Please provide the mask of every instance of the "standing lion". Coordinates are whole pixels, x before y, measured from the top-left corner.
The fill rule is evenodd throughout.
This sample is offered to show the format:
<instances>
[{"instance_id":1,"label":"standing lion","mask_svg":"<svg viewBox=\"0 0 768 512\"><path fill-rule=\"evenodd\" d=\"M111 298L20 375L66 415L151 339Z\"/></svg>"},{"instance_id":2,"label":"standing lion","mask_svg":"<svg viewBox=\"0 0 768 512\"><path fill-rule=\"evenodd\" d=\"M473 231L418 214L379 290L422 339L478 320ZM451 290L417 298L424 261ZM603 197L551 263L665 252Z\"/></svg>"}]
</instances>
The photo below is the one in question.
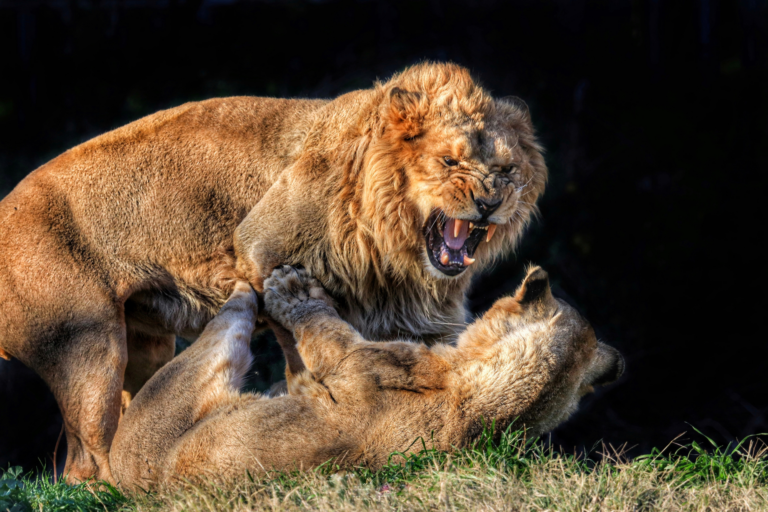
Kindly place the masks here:
<instances>
[{"instance_id":1,"label":"standing lion","mask_svg":"<svg viewBox=\"0 0 768 512\"><path fill-rule=\"evenodd\" d=\"M464 321L463 297L473 273L513 248L543 190L548 173L526 107L517 99L493 99L459 65L426 63L412 67L371 89L350 92L334 100L296 100L242 97L209 100L162 111L81 144L34 171L0 203L0 357L16 357L43 377L54 393L64 418L68 447L66 470L71 481L93 476L112 481L107 454L118 423L122 397L134 395L156 370L173 357L175 334L194 340L228 297L238 277L247 278L258 291L277 264L301 265L317 278L339 304L340 315L368 338L387 340L406 332L426 340L451 336Z\"/></svg>"}]
</instances>

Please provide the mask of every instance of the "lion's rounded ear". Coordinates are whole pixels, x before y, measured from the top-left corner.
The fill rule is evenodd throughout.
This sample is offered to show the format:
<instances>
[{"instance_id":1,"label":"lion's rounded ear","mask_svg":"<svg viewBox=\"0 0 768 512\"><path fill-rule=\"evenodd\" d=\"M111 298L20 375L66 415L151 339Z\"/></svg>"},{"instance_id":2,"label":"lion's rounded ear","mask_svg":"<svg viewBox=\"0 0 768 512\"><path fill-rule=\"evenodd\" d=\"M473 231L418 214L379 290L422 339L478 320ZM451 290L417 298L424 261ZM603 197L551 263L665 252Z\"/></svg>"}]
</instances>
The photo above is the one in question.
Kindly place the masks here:
<instances>
[{"instance_id":1,"label":"lion's rounded ear","mask_svg":"<svg viewBox=\"0 0 768 512\"><path fill-rule=\"evenodd\" d=\"M390 108L392 109L392 113L402 119L407 119L419 114L421 100L423 95L417 92L407 91L398 87L393 87L389 94L390 102Z\"/></svg>"},{"instance_id":2,"label":"lion's rounded ear","mask_svg":"<svg viewBox=\"0 0 768 512\"><path fill-rule=\"evenodd\" d=\"M530 111L528 106L526 102L520 98L516 96L505 96L498 100L514 107L517 111L521 113L524 120L530 121Z\"/></svg>"},{"instance_id":3,"label":"lion's rounded ear","mask_svg":"<svg viewBox=\"0 0 768 512\"><path fill-rule=\"evenodd\" d=\"M394 86L389 93L389 104L387 120L392 128L402 132L404 138L412 138L420 133L422 121L426 114L428 109L428 102L425 94L417 92L408 91Z\"/></svg>"}]
</instances>

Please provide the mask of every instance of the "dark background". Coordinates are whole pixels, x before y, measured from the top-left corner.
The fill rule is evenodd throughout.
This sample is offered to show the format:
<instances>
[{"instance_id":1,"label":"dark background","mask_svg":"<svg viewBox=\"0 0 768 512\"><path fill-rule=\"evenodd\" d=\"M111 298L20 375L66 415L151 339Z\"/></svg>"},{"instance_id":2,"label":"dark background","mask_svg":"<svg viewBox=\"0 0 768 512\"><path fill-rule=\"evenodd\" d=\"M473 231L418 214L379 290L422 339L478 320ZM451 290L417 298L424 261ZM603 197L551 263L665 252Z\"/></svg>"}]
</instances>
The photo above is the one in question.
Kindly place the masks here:
<instances>
[{"instance_id":1,"label":"dark background","mask_svg":"<svg viewBox=\"0 0 768 512\"><path fill-rule=\"evenodd\" d=\"M516 255L474 284L469 303L476 312L516 286L528 261L538 262L549 271L560 295L581 308L601 337L626 355L627 373L617 384L584 400L581 411L552 437L563 448L590 447L601 438L615 446L627 443L634 455L664 446L682 431L695 438L692 425L720 443L768 430L768 350L762 294L765 287L764 248L768 161L768 3L760 0L604 1L479 0L474 2L411 0L400 2L351 1L281 2L103 0L0 1L0 198L30 171L71 146L157 110L213 96L246 95L329 97L370 84L422 59L451 60L466 66L497 96L515 94L528 101L548 158L551 180L541 205L541 219L533 224ZM0 362L0 465L22 464L30 470L40 458L49 461L62 422L43 384L17 363ZM260 374L252 379L253 388L263 387L280 372L279 351L264 338L257 345Z\"/></svg>"}]
</instances>

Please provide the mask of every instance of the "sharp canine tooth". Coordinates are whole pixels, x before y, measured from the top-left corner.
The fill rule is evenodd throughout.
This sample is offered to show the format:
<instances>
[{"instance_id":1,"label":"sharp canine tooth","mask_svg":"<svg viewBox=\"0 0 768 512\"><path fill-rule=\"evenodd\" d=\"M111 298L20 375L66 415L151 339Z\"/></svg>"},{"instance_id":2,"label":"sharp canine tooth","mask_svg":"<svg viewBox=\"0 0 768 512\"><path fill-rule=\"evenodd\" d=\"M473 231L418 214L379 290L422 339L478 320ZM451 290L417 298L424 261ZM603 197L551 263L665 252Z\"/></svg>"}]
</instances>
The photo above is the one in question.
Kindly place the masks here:
<instances>
[{"instance_id":1,"label":"sharp canine tooth","mask_svg":"<svg viewBox=\"0 0 768 512\"><path fill-rule=\"evenodd\" d=\"M443 250L440 257L440 261L442 265L448 265L449 261L449 257L448 253L444 250Z\"/></svg>"},{"instance_id":2,"label":"sharp canine tooth","mask_svg":"<svg viewBox=\"0 0 768 512\"><path fill-rule=\"evenodd\" d=\"M487 237L486 242L490 242L493 236L497 226L496 224L489 224L487 233Z\"/></svg>"},{"instance_id":3,"label":"sharp canine tooth","mask_svg":"<svg viewBox=\"0 0 768 512\"><path fill-rule=\"evenodd\" d=\"M473 230L474 226L475 227L473 222L469 222L469 231Z\"/></svg>"},{"instance_id":4,"label":"sharp canine tooth","mask_svg":"<svg viewBox=\"0 0 768 512\"><path fill-rule=\"evenodd\" d=\"M473 258L468 257L468 255L464 255L464 261L463 259L464 266L468 266L475 262L475 259Z\"/></svg>"},{"instance_id":5,"label":"sharp canine tooth","mask_svg":"<svg viewBox=\"0 0 768 512\"><path fill-rule=\"evenodd\" d=\"M455 221L454 228L454 238L457 238L458 236L462 226L465 221L464 221L460 219L456 219Z\"/></svg>"}]
</instances>

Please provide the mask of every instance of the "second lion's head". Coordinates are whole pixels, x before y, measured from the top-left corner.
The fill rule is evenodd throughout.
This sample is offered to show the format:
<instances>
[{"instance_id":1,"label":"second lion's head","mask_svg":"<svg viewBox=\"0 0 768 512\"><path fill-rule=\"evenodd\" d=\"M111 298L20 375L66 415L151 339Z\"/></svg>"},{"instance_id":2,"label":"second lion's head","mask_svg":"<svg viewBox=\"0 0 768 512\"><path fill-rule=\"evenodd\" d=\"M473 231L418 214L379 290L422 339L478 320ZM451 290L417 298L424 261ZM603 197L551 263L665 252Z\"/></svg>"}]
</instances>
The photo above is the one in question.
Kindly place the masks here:
<instances>
[{"instance_id":1,"label":"second lion's head","mask_svg":"<svg viewBox=\"0 0 768 512\"><path fill-rule=\"evenodd\" d=\"M423 265L434 277L445 278L463 274L471 265L482 266L514 245L536 208L535 203L545 188L547 169L533 127L527 105L517 98L494 98L475 82L467 70L457 65L425 63L410 68L377 86L379 104L374 132L364 158L363 208L382 252L391 258L397 254L407 254L414 264Z\"/></svg>"}]
</instances>

